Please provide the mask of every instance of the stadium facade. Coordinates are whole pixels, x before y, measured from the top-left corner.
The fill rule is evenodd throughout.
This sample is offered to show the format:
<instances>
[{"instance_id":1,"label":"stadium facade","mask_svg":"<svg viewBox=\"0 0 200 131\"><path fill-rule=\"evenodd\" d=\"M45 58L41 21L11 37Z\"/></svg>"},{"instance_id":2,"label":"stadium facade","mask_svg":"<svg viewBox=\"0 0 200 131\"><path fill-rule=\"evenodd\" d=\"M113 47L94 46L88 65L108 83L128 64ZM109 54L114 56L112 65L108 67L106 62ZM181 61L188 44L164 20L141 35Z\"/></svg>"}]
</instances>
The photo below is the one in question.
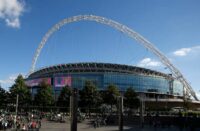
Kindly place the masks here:
<instances>
[{"instance_id":1,"label":"stadium facade","mask_svg":"<svg viewBox=\"0 0 200 131\"><path fill-rule=\"evenodd\" d=\"M105 90L111 83L117 86L121 92L125 92L127 88L131 87L141 96L140 94L143 94L142 98L145 98L146 104L152 105L156 103L162 106L179 106L183 105L183 85L170 74L166 74L156 71L139 67L118 64L104 63L73 63L71 64L62 64L43 68L34 72L30 74L26 80L26 84L31 87L32 95L36 95L40 82L44 81L52 86L54 91L55 97L57 98L60 92L64 86L67 86L80 89L84 88L85 81L89 80L93 82L97 86L99 90Z\"/></svg>"}]
</instances>

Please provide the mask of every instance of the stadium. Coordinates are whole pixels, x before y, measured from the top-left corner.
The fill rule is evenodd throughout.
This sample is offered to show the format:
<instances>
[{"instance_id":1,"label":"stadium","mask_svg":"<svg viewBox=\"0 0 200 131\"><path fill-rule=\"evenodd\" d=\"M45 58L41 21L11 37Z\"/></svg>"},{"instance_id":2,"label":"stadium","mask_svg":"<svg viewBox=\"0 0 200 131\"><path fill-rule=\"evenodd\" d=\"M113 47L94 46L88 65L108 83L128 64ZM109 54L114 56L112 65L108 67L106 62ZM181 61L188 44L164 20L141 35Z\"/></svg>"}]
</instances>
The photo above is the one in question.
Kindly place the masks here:
<instances>
[{"instance_id":1,"label":"stadium","mask_svg":"<svg viewBox=\"0 0 200 131\"><path fill-rule=\"evenodd\" d=\"M145 101L146 107L156 107L160 106L161 108L166 107L183 107L184 105L190 103L189 108L195 108L200 107L200 103L198 99L196 94L189 83L185 78L181 72L171 63L169 59L150 42L141 35L130 28L118 22L104 17L92 15L79 15L64 19L59 22L53 26L48 31L44 36L41 41L37 49L33 58L31 68L28 76L26 79L26 83L31 89L32 95L36 94L39 87L38 85L43 81L53 86L55 98L56 100L61 90L64 86L68 86L74 88L82 89L84 87L85 81L90 80L97 86L99 90L104 91L108 85L112 84L117 86L122 93L129 87L133 88L138 94L142 102ZM99 23L105 25L109 26L123 33L136 41L151 52L158 57L160 61L172 73L168 74L152 70L139 67L124 65L108 63L76 63L55 65L37 70L35 70L36 64L42 50L48 40L54 33L67 24L73 23L80 21L91 21Z\"/></svg>"},{"instance_id":2,"label":"stadium","mask_svg":"<svg viewBox=\"0 0 200 131\"><path fill-rule=\"evenodd\" d=\"M120 92L124 92L127 88L132 87L138 94L140 97L140 94L144 94L143 97L144 97L146 106L151 105L151 107L155 105L159 105L162 107L172 107L183 106L184 101L183 100L183 85L170 74L166 74L156 71L139 67L118 64L104 63L73 63L71 64L64 64L52 66L40 69L30 74L26 80L27 86L31 87L32 95L35 95L37 92L39 84L43 81L51 85L52 85L55 97L58 98L60 92L64 86L67 86L81 90L84 87L85 81L91 81L97 86L99 90L104 91L108 86L112 84L117 86Z\"/></svg>"}]
</instances>

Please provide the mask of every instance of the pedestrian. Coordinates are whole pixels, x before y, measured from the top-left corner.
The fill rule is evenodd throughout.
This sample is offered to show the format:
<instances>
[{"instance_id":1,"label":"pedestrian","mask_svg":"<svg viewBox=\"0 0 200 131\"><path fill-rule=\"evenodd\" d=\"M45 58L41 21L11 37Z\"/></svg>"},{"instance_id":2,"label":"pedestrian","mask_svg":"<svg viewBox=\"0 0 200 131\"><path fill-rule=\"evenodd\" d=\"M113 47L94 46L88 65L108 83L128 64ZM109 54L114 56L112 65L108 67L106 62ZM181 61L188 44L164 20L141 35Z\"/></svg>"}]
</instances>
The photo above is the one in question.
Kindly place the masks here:
<instances>
[{"instance_id":1,"label":"pedestrian","mask_svg":"<svg viewBox=\"0 0 200 131\"><path fill-rule=\"evenodd\" d=\"M24 131L26 131L26 127L24 123L23 122L22 129Z\"/></svg>"},{"instance_id":2,"label":"pedestrian","mask_svg":"<svg viewBox=\"0 0 200 131\"><path fill-rule=\"evenodd\" d=\"M37 124L35 123L37 122L33 121L32 122L31 128L35 129Z\"/></svg>"}]
</instances>

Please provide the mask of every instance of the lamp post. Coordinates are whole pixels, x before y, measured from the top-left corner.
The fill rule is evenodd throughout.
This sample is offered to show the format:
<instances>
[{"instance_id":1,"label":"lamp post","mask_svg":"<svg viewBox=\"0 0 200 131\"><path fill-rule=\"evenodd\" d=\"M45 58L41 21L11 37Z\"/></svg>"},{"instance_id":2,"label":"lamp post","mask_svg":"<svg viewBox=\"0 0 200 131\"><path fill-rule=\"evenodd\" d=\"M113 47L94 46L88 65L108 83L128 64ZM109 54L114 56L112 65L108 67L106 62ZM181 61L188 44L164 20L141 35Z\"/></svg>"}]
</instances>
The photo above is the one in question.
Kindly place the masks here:
<instances>
[{"instance_id":1,"label":"lamp post","mask_svg":"<svg viewBox=\"0 0 200 131\"><path fill-rule=\"evenodd\" d=\"M78 89L74 88L73 90L72 88L72 95L70 97L70 105L71 107L70 106L71 121L71 131L77 131L77 115L78 101Z\"/></svg>"},{"instance_id":2,"label":"lamp post","mask_svg":"<svg viewBox=\"0 0 200 131\"><path fill-rule=\"evenodd\" d=\"M119 131L123 131L123 99L124 99L122 94L122 92L120 96L113 95L116 100L117 98L118 106L118 119Z\"/></svg>"},{"instance_id":3,"label":"lamp post","mask_svg":"<svg viewBox=\"0 0 200 131\"><path fill-rule=\"evenodd\" d=\"M16 124L17 120L18 108L18 103L19 95L17 93L16 100L16 110L15 123L15 128L17 128Z\"/></svg>"},{"instance_id":4,"label":"lamp post","mask_svg":"<svg viewBox=\"0 0 200 131\"><path fill-rule=\"evenodd\" d=\"M123 131L123 96L122 95L118 97L119 105L118 110L119 108L119 131Z\"/></svg>"},{"instance_id":5,"label":"lamp post","mask_svg":"<svg viewBox=\"0 0 200 131\"><path fill-rule=\"evenodd\" d=\"M144 121L144 117L145 103L145 99L144 101L145 94L144 93L140 93L140 121L141 127L143 127Z\"/></svg>"}]
</instances>

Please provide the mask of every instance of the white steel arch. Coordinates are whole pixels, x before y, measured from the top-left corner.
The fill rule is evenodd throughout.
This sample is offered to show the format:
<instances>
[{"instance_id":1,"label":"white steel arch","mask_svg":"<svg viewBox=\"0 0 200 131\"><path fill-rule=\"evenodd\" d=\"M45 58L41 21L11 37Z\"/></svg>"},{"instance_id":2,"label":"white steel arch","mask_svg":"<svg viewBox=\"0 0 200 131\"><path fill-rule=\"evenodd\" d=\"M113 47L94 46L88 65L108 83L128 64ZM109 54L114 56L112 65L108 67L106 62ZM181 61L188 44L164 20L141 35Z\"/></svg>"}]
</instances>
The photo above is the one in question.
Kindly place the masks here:
<instances>
[{"instance_id":1,"label":"white steel arch","mask_svg":"<svg viewBox=\"0 0 200 131\"><path fill-rule=\"evenodd\" d=\"M198 100L198 99L195 93L190 85L187 81L183 76L181 72L173 65L163 53L156 48L153 44L138 33L126 26L115 21L104 17L92 15L77 15L79 16L75 16L68 18L64 19L53 26L45 35L40 43L38 48L37 49L34 57L32 61L32 67L31 65L30 73L32 73L34 72L36 63L42 49L51 35L58 30L63 26L66 24L75 22L80 21L94 21L98 23L104 24L114 28L115 29L122 32L135 40L158 57L163 64L169 68L175 78L176 78L183 84L184 88L184 95L191 96L196 100Z\"/></svg>"}]
</instances>

